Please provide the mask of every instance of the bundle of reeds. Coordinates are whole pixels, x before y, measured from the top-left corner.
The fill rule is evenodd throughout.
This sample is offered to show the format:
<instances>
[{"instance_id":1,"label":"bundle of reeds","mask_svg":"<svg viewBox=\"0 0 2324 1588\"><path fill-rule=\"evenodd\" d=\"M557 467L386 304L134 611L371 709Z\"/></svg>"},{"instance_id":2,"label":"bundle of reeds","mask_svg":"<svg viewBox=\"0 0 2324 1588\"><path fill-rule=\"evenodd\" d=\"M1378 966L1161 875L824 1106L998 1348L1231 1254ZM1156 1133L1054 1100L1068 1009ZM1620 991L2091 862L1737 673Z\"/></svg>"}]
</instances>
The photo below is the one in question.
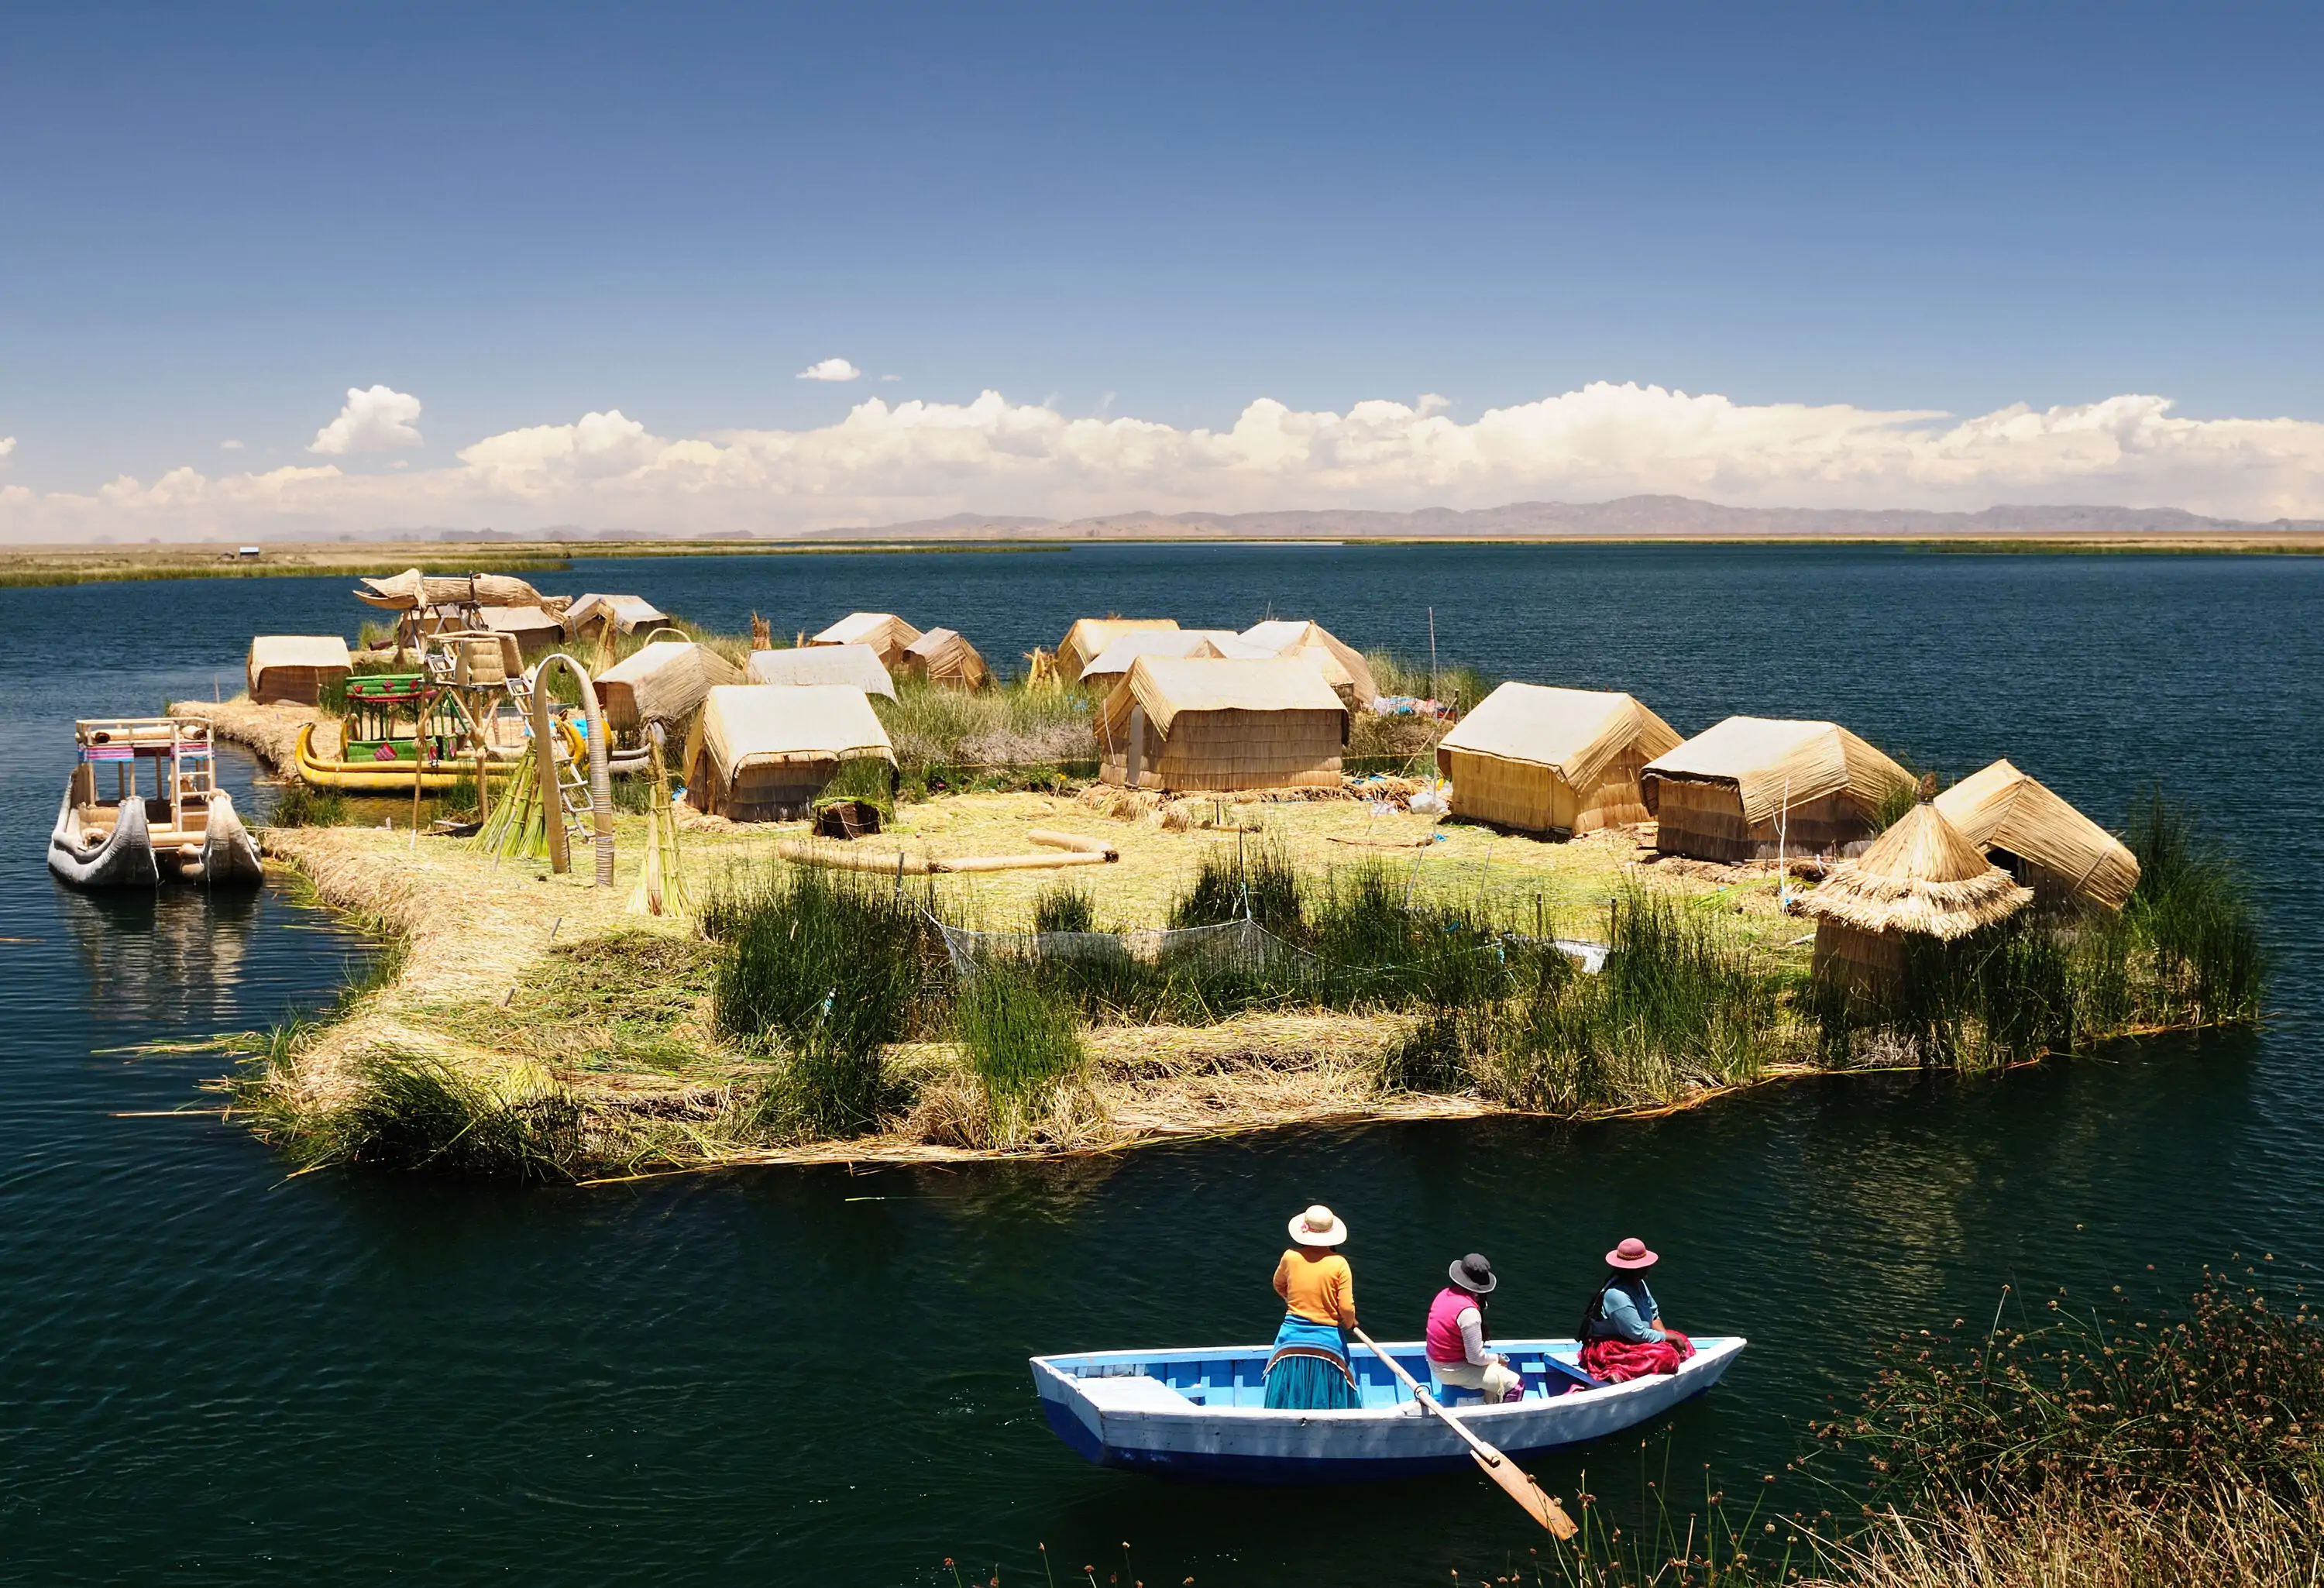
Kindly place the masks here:
<instances>
[{"instance_id":1,"label":"bundle of reeds","mask_svg":"<svg viewBox=\"0 0 2324 1588\"><path fill-rule=\"evenodd\" d=\"M529 741L483 826L470 841L480 853L490 854L495 859L546 858L549 853L547 828L540 792L535 745ZM549 819L562 819L560 811Z\"/></svg>"},{"instance_id":2,"label":"bundle of reeds","mask_svg":"<svg viewBox=\"0 0 2324 1588\"><path fill-rule=\"evenodd\" d=\"M650 759L651 791L648 813L648 841L644 863L627 907L629 913L659 916L680 916L691 913L693 904L683 865L668 769L658 743Z\"/></svg>"}]
</instances>

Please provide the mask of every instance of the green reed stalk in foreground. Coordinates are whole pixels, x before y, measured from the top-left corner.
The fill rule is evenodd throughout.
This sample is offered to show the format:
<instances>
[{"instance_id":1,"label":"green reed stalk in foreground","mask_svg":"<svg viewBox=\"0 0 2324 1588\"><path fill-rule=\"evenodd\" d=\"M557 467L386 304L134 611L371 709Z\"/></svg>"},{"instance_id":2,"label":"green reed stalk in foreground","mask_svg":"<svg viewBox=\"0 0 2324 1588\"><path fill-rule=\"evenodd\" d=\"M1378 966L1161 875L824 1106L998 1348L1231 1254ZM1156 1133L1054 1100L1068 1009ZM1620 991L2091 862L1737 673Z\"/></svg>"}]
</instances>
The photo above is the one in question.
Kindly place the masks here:
<instances>
[{"instance_id":1,"label":"green reed stalk in foreground","mask_svg":"<svg viewBox=\"0 0 2324 1588\"><path fill-rule=\"evenodd\" d=\"M1001 1147L1019 1146L1030 1136L1033 1123L1059 1086L1081 1076L1089 1059L1074 1008L1031 967L1007 958L981 961L958 991L954 1008L954 1029L966 1060L982 1088L991 1122L990 1144Z\"/></svg>"}]
</instances>

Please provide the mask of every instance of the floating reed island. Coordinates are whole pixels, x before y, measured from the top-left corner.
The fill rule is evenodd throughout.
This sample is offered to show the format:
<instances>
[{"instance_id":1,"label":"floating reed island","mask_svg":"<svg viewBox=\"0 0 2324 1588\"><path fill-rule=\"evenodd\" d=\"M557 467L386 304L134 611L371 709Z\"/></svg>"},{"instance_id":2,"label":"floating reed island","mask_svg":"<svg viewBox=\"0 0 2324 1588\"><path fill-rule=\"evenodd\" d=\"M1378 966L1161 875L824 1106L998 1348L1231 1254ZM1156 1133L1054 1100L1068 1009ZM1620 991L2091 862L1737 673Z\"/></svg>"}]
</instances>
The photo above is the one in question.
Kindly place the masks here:
<instances>
[{"instance_id":1,"label":"floating reed island","mask_svg":"<svg viewBox=\"0 0 2324 1588\"><path fill-rule=\"evenodd\" d=\"M289 785L262 840L327 903L376 925L387 945L376 971L326 1018L260 1035L227 1087L235 1113L301 1164L360 1163L590 1180L713 1166L1086 1153L1256 1128L1520 1113L1588 1120L1680 1108L1765 1082L1902 1067L1989 1070L2135 1034L2251 1022L2263 974L2250 905L2235 867L2158 794L2116 836L2006 762L1943 791L1834 724L1732 719L1690 742L1633 697L1491 682L1355 652L1305 621L1219 636L1157 620L1085 619L1005 682L957 631L856 613L791 646L705 632L628 597L596 597L555 661L459 683L475 614L429 607L468 592L415 574L366 587L415 601L353 651L347 681L318 675L315 703L227 701L207 714L295 778L284 740L385 745L380 763L447 775L385 801ZM510 775L451 779L474 747L438 743L433 696L466 687L466 718L506 721L491 691L524 691L531 724ZM365 679L415 667L425 680L406 728L349 725Z\"/></svg>"}]
</instances>

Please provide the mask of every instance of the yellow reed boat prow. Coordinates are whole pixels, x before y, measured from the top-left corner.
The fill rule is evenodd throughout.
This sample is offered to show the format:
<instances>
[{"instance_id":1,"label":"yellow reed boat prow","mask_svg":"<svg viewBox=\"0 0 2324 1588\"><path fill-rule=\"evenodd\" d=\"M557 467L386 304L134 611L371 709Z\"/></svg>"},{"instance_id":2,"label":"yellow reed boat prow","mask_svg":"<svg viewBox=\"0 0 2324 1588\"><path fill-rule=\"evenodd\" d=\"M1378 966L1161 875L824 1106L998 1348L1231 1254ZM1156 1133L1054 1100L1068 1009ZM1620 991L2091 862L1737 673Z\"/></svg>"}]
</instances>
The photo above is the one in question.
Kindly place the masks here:
<instances>
[{"instance_id":1,"label":"yellow reed boat prow","mask_svg":"<svg viewBox=\"0 0 2324 1588\"><path fill-rule=\"evenodd\" d=\"M312 741L316 724L301 726L295 743L296 770L303 781L313 787L358 794L385 795L411 793L415 778L423 791L444 791L475 774L474 759L422 763L408 759L349 761L342 759L324 760L316 754ZM567 755L576 762L586 759L587 751L586 736L562 717L556 725ZM487 777L505 777L514 770L517 759L493 756L484 762Z\"/></svg>"}]
</instances>

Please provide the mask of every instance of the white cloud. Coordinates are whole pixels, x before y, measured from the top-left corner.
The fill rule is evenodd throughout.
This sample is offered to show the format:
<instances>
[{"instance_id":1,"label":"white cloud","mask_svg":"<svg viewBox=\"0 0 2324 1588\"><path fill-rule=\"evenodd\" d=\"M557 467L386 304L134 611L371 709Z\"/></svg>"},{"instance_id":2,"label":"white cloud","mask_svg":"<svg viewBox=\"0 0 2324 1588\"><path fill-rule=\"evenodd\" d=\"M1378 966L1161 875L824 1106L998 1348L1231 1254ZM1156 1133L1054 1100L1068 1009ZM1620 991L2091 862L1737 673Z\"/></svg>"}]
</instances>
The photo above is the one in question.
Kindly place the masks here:
<instances>
[{"instance_id":1,"label":"white cloud","mask_svg":"<svg viewBox=\"0 0 2324 1588\"><path fill-rule=\"evenodd\" d=\"M1529 499L1586 501L1665 492L1741 505L1978 508L2002 502L2168 506L2248 519L2324 517L2324 424L2297 420L2181 419L2161 397L2127 395L2039 411L2018 404L1964 420L1932 411L1745 403L1650 386L1600 384L1454 420L1440 397L1356 402L1342 412L1296 410L1261 397L1223 429L1185 429L1129 416L1067 417L1050 405L1012 403L992 391L966 404L864 399L837 423L809 429L718 431L666 439L616 409L485 437L460 449L453 466L346 475L330 466L208 477L178 468L149 485L126 475L88 494L0 492L0 538L315 535L404 524L619 523L669 531L773 531L934 517L962 510L1069 517L1142 508L1229 512L1274 508L1487 506Z\"/></svg>"},{"instance_id":2,"label":"white cloud","mask_svg":"<svg viewBox=\"0 0 2324 1588\"><path fill-rule=\"evenodd\" d=\"M0 464L4 464L10 457L17 445L16 438L11 436L0 437Z\"/></svg>"},{"instance_id":3,"label":"white cloud","mask_svg":"<svg viewBox=\"0 0 2324 1588\"><path fill-rule=\"evenodd\" d=\"M841 383L856 381L863 373L844 357L831 357L820 361L799 372L796 378L802 380Z\"/></svg>"},{"instance_id":4,"label":"white cloud","mask_svg":"<svg viewBox=\"0 0 2324 1588\"><path fill-rule=\"evenodd\" d=\"M422 410L420 399L376 383L366 389L348 388L346 404L337 418L318 430L307 449L312 453L333 456L385 451L420 446L424 440L415 425Z\"/></svg>"},{"instance_id":5,"label":"white cloud","mask_svg":"<svg viewBox=\"0 0 2324 1588\"><path fill-rule=\"evenodd\" d=\"M228 439L220 442L220 450L239 452L245 448L245 443L238 439Z\"/></svg>"}]
</instances>

